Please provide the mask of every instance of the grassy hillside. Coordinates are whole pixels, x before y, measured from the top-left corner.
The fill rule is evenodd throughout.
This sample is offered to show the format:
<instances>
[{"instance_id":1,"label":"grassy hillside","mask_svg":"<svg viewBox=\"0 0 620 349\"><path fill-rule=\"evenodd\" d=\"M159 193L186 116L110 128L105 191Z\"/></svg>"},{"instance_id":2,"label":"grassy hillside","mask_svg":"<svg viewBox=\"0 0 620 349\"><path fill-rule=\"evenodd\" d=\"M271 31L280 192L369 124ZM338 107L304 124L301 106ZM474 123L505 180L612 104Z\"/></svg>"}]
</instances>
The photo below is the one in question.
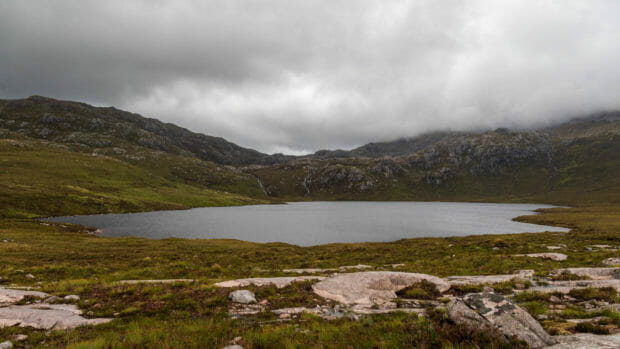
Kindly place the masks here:
<instances>
[{"instance_id":1,"label":"grassy hillside","mask_svg":"<svg viewBox=\"0 0 620 349\"><path fill-rule=\"evenodd\" d=\"M268 200L253 198L220 190L210 189L194 181L187 184L170 175L176 164L180 166L183 162L166 161L162 166L138 166L106 156L96 156L64 150L57 145L29 140L12 140L2 139L0 143L0 216L9 217L33 217L43 215L64 215L138 211L168 209L180 209L199 206L219 206L264 203ZM220 169L220 172L226 172L227 181L213 176L214 188L218 186L223 189L230 187L259 196L260 188L255 180L244 177L237 181L229 181L233 176L228 169Z\"/></svg>"},{"instance_id":2,"label":"grassy hillside","mask_svg":"<svg viewBox=\"0 0 620 349\"><path fill-rule=\"evenodd\" d=\"M4 215L22 212L26 215L134 211L138 210L224 204L226 200L214 199L226 192L261 200L429 200L456 201L535 202L563 204L620 203L620 114L616 112L594 114L538 131L512 131L504 129L482 132L458 133L440 132L392 142L371 143L350 151L324 151L304 157L270 156L239 147L222 139L193 133L181 128L112 108L98 108L81 103L62 101L37 96L19 100L0 101L0 137L28 146L22 150L19 146L3 146L2 160L13 168L11 177L6 180L9 197L4 199ZM77 171L65 173L57 168L64 157L77 160L70 163ZM210 192L198 199L180 193L196 193L196 188ZM81 173L79 169L90 166L99 170ZM83 190L91 176L93 189ZM47 183L45 189L31 183ZM127 173L135 175L135 179L127 179ZM22 185L28 190L15 190Z\"/></svg>"}]
</instances>

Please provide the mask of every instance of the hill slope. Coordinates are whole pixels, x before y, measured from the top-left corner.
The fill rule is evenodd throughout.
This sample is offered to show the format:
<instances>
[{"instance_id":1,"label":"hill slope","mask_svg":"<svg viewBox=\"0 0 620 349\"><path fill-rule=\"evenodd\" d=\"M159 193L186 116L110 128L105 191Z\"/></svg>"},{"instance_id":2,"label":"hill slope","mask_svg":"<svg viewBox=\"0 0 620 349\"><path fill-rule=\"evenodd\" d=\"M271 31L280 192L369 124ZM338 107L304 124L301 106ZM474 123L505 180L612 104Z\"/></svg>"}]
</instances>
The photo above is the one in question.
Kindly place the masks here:
<instances>
[{"instance_id":1,"label":"hill slope","mask_svg":"<svg viewBox=\"0 0 620 349\"><path fill-rule=\"evenodd\" d=\"M126 112L112 107L106 108L95 107L82 103L56 100L38 96L33 96L25 99L13 100L0 100L0 128L25 136L66 144L76 151L131 151L135 148L145 148L179 155L195 157L202 160L225 164L275 163L276 158L251 149L243 148L223 139L192 132L180 127L154 119L145 118L137 114Z\"/></svg>"},{"instance_id":2,"label":"hill slope","mask_svg":"<svg viewBox=\"0 0 620 349\"><path fill-rule=\"evenodd\" d=\"M41 97L22 99L0 102L0 142L2 215L42 215L130 211L289 200L368 200L521 201L576 204L603 202L620 203L620 112L594 114L541 130L516 132L504 129L474 133L440 132L392 142L371 143L350 151L322 151L306 156L271 156L237 146L220 138L197 134L176 126L112 108L97 108L82 103L58 101Z\"/></svg>"},{"instance_id":3,"label":"hill slope","mask_svg":"<svg viewBox=\"0 0 620 349\"><path fill-rule=\"evenodd\" d=\"M598 202L620 202L620 112L598 114L575 120L544 130L515 132L504 129L479 133L445 133L428 135L408 140L372 144L347 152L321 152L283 164L247 169L263 181L266 191L273 196L301 199L412 200L518 201L541 201L557 203ZM356 156L365 152L366 157Z\"/></svg>"},{"instance_id":4,"label":"hill slope","mask_svg":"<svg viewBox=\"0 0 620 349\"><path fill-rule=\"evenodd\" d=\"M187 184L160 176L156 172L105 156L94 156L77 152L68 151L54 144L30 140L15 140L5 139L0 142L0 217L31 217L53 215L65 215L176 209L181 209L200 206L223 206L264 203L268 201L231 193L194 184Z\"/></svg>"}]
</instances>

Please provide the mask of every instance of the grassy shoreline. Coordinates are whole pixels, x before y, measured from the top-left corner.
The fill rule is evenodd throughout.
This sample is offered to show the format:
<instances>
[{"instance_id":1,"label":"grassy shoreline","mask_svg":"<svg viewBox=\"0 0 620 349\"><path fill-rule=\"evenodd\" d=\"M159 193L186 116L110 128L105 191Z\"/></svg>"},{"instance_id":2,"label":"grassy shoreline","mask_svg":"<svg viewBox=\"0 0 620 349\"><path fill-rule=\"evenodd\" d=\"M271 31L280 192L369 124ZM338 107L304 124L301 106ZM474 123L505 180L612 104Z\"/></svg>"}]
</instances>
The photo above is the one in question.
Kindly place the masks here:
<instances>
[{"instance_id":1,"label":"grassy shoreline","mask_svg":"<svg viewBox=\"0 0 620 349\"><path fill-rule=\"evenodd\" d=\"M286 268L335 268L345 265L367 264L375 270L394 270L430 274L442 277L454 275L505 274L524 269L534 269L539 276L561 267L601 266L604 259L618 256L618 252L590 247L596 245L620 246L620 206L608 204L537 209L537 214L515 217L514 221L571 228L566 234L552 232L468 236L460 237L403 239L390 242L358 243L340 243L303 247L281 243L256 243L238 240L169 238L157 240L133 237L119 238L93 236L80 226L67 224L42 222L32 218L0 218L0 286L29 286L60 296L75 294L81 296L78 306L91 316L112 316L116 319L108 325L82 327L71 331L40 331L12 327L0 328L0 339L9 339L17 333L29 335L25 342L16 343L17 347L126 348L139 347L195 348L224 346L233 338L241 335L245 348L277 348L288 347L347 348L352 344L355 348L444 347L512 347L497 341L494 335L468 331L452 324L440 314L425 318L403 313L369 316L359 321L344 319L330 321L307 315L293 321L283 322L266 313L246 319L230 319L226 313L230 303L226 292L213 286L215 282L235 278L297 275L283 272ZM280 290L259 290L277 304L292 299L308 299L309 295L299 288ZM524 253L547 252L547 246L565 244L558 252L569 255L566 261L543 260L513 256ZM167 278L195 279L194 282L168 285L120 285L117 281L132 279L163 279ZM405 264L395 269L390 265Z\"/></svg>"}]
</instances>

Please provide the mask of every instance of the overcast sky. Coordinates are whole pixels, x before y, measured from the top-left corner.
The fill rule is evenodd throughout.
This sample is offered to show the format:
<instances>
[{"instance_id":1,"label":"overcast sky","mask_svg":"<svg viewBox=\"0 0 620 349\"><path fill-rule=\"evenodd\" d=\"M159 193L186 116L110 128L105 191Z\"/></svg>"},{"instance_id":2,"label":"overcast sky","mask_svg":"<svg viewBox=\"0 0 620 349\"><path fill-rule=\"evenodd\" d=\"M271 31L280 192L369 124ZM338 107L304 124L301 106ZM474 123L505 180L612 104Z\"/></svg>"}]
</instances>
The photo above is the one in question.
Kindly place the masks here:
<instances>
[{"instance_id":1,"label":"overcast sky","mask_svg":"<svg viewBox=\"0 0 620 349\"><path fill-rule=\"evenodd\" d=\"M194 131L222 137L239 144L266 152L302 153L327 148L351 148L371 141L390 140L445 128L457 130L504 127L530 127L597 110L620 108L620 1L570 0L544 1L480 1L298 0L135 1L121 0L73 1L1 0L0 5L0 98L20 98L35 94L121 108L183 126Z\"/></svg>"}]
</instances>

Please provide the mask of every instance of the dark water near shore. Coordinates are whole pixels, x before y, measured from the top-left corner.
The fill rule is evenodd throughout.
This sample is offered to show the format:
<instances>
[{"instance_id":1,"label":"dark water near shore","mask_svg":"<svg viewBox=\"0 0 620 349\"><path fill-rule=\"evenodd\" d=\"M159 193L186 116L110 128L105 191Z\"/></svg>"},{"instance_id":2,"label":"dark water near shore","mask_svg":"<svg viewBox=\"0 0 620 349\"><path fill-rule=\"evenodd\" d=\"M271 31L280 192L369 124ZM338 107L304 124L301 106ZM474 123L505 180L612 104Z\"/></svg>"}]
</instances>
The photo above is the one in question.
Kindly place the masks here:
<instances>
[{"instance_id":1,"label":"dark water near shore","mask_svg":"<svg viewBox=\"0 0 620 349\"><path fill-rule=\"evenodd\" d=\"M402 238L455 236L552 231L569 231L562 228L514 222L512 218L522 215L532 214L532 210L553 206L536 204L505 204L438 202L299 202L283 205L257 205L253 206L197 208L189 210L148 212L142 213L55 217L46 220L57 222L74 223L101 228L104 236L135 236L158 239L171 237L190 238L222 238L261 242L282 242L304 246L340 242L359 242L394 241Z\"/></svg>"}]
</instances>

